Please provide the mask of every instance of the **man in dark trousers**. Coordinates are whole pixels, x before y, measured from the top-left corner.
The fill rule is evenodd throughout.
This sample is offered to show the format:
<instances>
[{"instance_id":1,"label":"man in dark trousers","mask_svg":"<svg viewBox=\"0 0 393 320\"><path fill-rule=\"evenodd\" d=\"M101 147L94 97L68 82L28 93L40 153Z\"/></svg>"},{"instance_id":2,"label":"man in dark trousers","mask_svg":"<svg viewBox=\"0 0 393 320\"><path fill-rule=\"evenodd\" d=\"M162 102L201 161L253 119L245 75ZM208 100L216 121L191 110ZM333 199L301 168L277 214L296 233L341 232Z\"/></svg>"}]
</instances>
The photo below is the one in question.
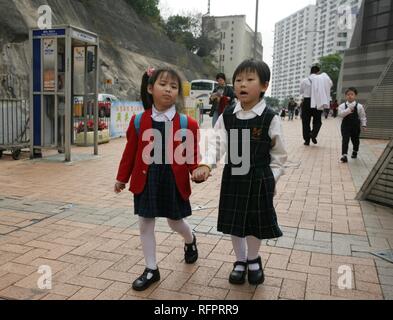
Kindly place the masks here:
<instances>
[{"instance_id":1,"label":"man in dark trousers","mask_svg":"<svg viewBox=\"0 0 393 320\"><path fill-rule=\"evenodd\" d=\"M304 99L302 109L303 138L305 142L304 145L309 146L312 138L314 143L317 142L312 133L313 131L318 132L322 124L321 121L321 115L316 108L311 108L312 83L312 79L319 74L320 70L319 66L313 66L311 69L311 75L303 80L301 84L300 90L300 94L302 95ZM313 118L313 130L311 130L311 118Z\"/></svg>"},{"instance_id":2,"label":"man in dark trousers","mask_svg":"<svg viewBox=\"0 0 393 320\"><path fill-rule=\"evenodd\" d=\"M295 110L297 107L297 103L293 100L295 99L291 97L288 105L288 113L289 121L293 121L294 119Z\"/></svg>"}]
</instances>

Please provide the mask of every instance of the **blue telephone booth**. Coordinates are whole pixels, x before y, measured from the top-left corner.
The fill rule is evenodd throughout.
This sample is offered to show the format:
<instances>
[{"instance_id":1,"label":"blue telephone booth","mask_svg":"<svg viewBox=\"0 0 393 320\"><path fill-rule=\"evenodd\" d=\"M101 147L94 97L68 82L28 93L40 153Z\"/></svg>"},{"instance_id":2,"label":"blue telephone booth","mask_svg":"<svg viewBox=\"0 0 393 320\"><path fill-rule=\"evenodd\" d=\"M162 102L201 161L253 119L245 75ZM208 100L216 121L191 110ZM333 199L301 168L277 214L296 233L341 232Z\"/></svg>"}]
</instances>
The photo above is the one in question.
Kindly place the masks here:
<instances>
[{"instance_id":1,"label":"blue telephone booth","mask_svg":"<svg viewBox=\"0 0 393 320\"><path fill-rule=\"evenodd\" d=\"M97 35L91 32L71 26L60 26L52 29L31 29L30 34L30 39L32 63L31 74L30 100L32 105L30 109L30 142L31 158L46 149L56 149L61 153L65 153L65 161L71 161L71 146L76 139L76 134L80 139L81 134L85 146L89 145L87 137L88 131L88 123L94 121L94 154L98 156L98 83L99 39Z\"/></svg>"}]
</instances>

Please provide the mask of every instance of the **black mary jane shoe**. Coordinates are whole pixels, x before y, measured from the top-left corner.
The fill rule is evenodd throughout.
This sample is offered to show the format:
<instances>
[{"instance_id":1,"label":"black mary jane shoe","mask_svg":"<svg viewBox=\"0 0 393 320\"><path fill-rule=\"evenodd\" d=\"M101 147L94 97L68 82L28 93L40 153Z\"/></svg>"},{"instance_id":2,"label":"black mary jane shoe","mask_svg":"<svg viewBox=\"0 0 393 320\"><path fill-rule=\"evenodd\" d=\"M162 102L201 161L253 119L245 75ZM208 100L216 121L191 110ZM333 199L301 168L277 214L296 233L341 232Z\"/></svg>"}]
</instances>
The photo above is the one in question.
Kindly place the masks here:
<instances>
[{"instance_id":1,"label":"black mary jane shoe","mask_svg":"<svg viewBox=\"0 0 393 320\"><path fill-rule=\"evenodd\" d=\"M189 244L185 244L184 250L185 252L185 260L186 264L191 264L195 263L198 259L198 251L196 241L196 236L194 235L193 234L194 238L193 243Z\"/></svg>"},{"instance_id":2,"label":"black mary jane shoe","mask_svg":"<svg viewBox=\"0 0 393 320\"><path fill-rule=\"evenodd\" d=\"M237 285L241 285L245 283L245 281L247 270L247 264L246 262L242 262L238 261L234 263L234 268L230 275L229 280L230 283L233 284ZM237 266L242 266L244 267L244 271L237 271L235 270Z\"/></svg>"},{"instance_id":3,"label":"black mary jane shoe","mask_svg":"<svg viewBox=\"0 0 393 320\"><path fill-rule=\"evenodd\" d=\"M154 283L159 281L160 279L160 274L159 269L155 270L153 270L146 268L144 272L139 278L135 280L132 286L133 290L138 291L143 291L147 289ZM148 275L150 273L154 276L150 279L148 279Z\"/></svg>"},{"instance_id":4,"label":"black mary jane shoe","mask_svg":"<svg viewBox=\"0 0 393 320\"><path fill-rule=\"evenodd\" d=\"M248 269L248 280L249 284L254 285L259 285L263 284L265 280L263 268L262 264L261 257L251 261L247 261L248 265L255 264L259 264L259 270L255 270L255 271Z\"/></svg>"}]
</instances>

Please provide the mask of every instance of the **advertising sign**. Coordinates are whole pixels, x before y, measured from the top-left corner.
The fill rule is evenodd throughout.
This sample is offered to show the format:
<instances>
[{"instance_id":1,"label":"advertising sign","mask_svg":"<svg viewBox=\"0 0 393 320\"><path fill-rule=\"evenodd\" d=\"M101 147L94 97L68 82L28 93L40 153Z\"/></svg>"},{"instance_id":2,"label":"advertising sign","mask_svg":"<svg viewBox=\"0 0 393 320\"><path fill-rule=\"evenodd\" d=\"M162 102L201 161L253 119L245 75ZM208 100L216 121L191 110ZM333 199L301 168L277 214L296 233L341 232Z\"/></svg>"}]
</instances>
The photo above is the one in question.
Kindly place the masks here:
<instances>
[{"instance_id":1,"label":"advertising sign","mask_svg":"<svg viewBox=\"0 0 393 320\"><path fill-rule=\"evenodd\" d=\"M80 95L84 95L85 93L85 61L85 57L86 53L84 47L75 47L74 50L74 77L73 75L74 86L73 90L75 94Z\"/></svg>"},{"instance_id":2,"label":"advertising sign","mask_svg":"<svg viewBox=\"0 0 393 320\"><path fill-rule=\"evenodd\" d=\"M44 91L55 91L55 65L56 53L57 49L56 46L57 40L53 38L48 38L43 40L44 52L43 60L44 64Z\"/></svg>"},{"instance_id":3,"label":"advertising sign","mask_svg":"<svg viewBox=\"0 0 393 320\"><path fill-rule=\"evenodd\" d=\"M118 137L122 137L126 136L126 133L133 115L139 114L144 111L142 102L119 101L112 103L111 108L111 127L110 125L111 133L111 138Z\"/></svg>"}]
</instances>

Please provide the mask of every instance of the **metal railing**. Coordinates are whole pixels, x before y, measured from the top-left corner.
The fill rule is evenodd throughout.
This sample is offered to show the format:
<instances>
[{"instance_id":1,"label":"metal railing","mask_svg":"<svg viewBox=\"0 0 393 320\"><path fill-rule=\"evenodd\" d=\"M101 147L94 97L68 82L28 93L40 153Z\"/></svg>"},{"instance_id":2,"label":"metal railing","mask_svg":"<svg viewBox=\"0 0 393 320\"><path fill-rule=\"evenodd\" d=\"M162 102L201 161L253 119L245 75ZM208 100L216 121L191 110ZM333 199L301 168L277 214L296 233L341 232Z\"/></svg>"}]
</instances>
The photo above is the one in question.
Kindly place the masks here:
<instances>
[{"instance_id":1,"label":"metal railing","mask_svg":"<svg viewBox=\"0 0 393 320\"><path fill-rule=\"evenodd\" d=\"M28 148L30 140L29 129L29 105L27 100L17 99L0 99L0 152L11 150L14 158L19 158L21 149Z\"/></svg>"}]
</instances>

